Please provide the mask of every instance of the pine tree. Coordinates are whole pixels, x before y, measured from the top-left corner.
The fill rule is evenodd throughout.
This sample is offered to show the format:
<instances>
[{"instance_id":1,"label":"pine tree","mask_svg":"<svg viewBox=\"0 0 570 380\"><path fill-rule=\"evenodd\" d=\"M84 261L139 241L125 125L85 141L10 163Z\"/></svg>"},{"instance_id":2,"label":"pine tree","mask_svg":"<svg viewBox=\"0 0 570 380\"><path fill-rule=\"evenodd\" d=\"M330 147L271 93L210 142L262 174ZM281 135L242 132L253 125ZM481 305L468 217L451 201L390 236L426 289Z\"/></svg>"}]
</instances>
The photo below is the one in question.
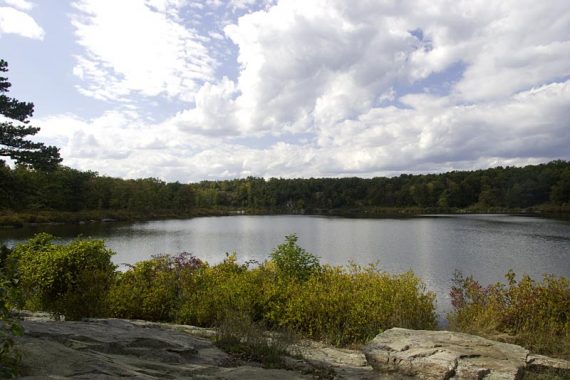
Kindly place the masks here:
<instances>
[{"instance_id":1,"label":"pine tree","mask_svg":"<svg viewBox=\"0 0 570 380\"><path fill-rule=\"evenodd\" d=\"M0 157L9 157L17 163L15 164L24 165L39 170L50 170L55 169L62 160L59 154L59 149L53 146L47 146L42 143L30 141L26 137L35 135L39 130L39 128L28 125L30 117L33 115L34 107L33 103L19 101L5 95L11 86L7 78L0 76L0 115L4 116L0 121ZM0 58L0 73L8 72L8 63Z\"/></svg>"}]
</instances>

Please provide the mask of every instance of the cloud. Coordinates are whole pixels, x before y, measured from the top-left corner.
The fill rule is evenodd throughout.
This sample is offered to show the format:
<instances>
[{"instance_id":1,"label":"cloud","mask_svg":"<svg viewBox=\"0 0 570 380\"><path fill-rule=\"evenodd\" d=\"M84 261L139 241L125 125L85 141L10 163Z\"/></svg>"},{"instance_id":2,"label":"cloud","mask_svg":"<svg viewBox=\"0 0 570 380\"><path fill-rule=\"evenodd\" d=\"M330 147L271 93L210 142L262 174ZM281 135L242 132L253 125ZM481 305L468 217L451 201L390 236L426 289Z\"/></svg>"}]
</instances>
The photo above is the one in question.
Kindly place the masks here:
<instances>
[{"instance_id":1,"label":"cloud","mask_svg":"<svg viewBox=\"0 0 570 380\"><path fill-rule=\"evenodd\" d=\"M0 7L0 37L3 34L15 34L32 39L43 40L45 33L44 31L31 16L24 12L30 10L32 5L31 3L23 1L5 1L7 4L15 6L21 9L20 10L10 7Z\"/></svg>"},{"instance_id":2,"label":"cloud","mask_svg":"<svg viewBox=\"0 0 570 380\"><path fill-rule=\"evenodd\" d=\"M300 175L309 173L302 168L311 169L312 153L303 147L284 143L277 143L270 147L259 149L255 149L210 137L193 136L180 130L174 126L159 124L145 124L136 114L122 111L110 111L97 118L84 120L75 115L65 114L38 119L33 123L41 128L35 139L59 146L66 165L84 170L98 171L102 174L126 178L157 177L172 181L197 181L206 178L241 177L256 173L285 175L293 173Z\"/></svg>"},{"instance_id":3,"label":"cloud","mask_svg":"<svg viewBox=\"0 0 570 380\"><path fill-rule=\"evenodd\" d=\"M185 2L178 0L125 0L120 2L105 0L78 0L73 3L76 10L72 18L78 45L84 49L77 57L74 73L82 82L79 89L83 94L105 100L126 100L136 95L191 101L195 92L203 82L211 80L216 63L210 56L202 37L192 30L184 26L179 14L180 9Z\"/></svg>"},{"instance_id":4,"label":"cloud","mask_svg":"<svg viewBox=\"0 0 570 380\"><path fill-rule=\"evenodd\" d=\"M373 108L356 119L339 122L321 133L317 141L291 142L278 141L266 146L253 148L233 140L231 136L222 137L208 136L196 131L185 131L171 123L147 124L134 113L113 111L91 120L84 121L74 116L67 115L39 120L35 124L42 128L38 138L61 147L66 164L83 169L98 171L108 175L131 178L157 176L165 180L198 181L204 179L245 177L250 175L269 177L358 176L388 175L401 172L417 172L480 168L492 165L508 165L536 163L567 156L567 148L570 144L570 133L565 122L570 119L570 81L562 83L551 84L519 93L497 104L452 106L429 95L410 95L401 100L410 108L398 108L393 106Z\"/></svg>"},{"instance_id":5,"label":"cloud","mask_svg":"<svg viewBox=\"0 0 570 380\"><path fill-rule=\"evenodd\" d=\"M236 94L235 83L224 77L218 84L213 85L208 83L203 85L197 93L195 97L195 108L190 109L179 113L172 118L166 121L165 124L174 125L178 127L182 130L189 131L200 134L215 136L227 136L237 134L237 129L236 108L233 100Z\"/></svg>"},{"instance_id":6,"label":"cloud","mask_svg":"<svg viewBox=\"0 0 570 380\"><path fill-rule=\"evenodd\" d=\"M567 20L570 14L565 1L555 1L550 7L529 1L512 1L490 5L484 2L419 1L404 4L369 2L348 5L343 1L283 1L270 8L245 15L235 23L224 28L225 33L239 48L240 73L231 96L220 98L212 106L236 117L225 117L226 122L201 116L209 113L207 102L182 114L197 116L177 119L178 126L192 128L192 119L199 120L201 130L236 135L264 135L312 134L318 142L317 151L330 156L318 165L327 173L374 173L385 169L418 165L425 159L436 168L454 160L475 163L489 158L511 160L519 157L521 162L530 157L568 157L555 136L567 127L564 118L553 118L546 110L555 103L559 114L570 105L564 79L570 75L570 44ZM430 94L430 88L421 86L435 76L439 76L440 95ZM207 86L207 93L221 93L227 82ZM539 30L528 28L538 16ZM457 78L452 78L450 72L462 68Z\"/></svg>"},{"instance_id":7,"label":"cloud","mask_svg":"<svg viewBox=\"0 0 570 380\"><path fill-rule=\"evenodd\" d=\"M29 11L33 9L34 5L32 2L25 0L3 0L3 2L9 6L19 9L23 11Z\"/></svg>"},{"instance_id":8,"label":"cloud","mask_svg":"<svg viewBox=\"0 0 570 380\"><path fill-rule=\"evenodd\" d=\"M433 96L411 95L402 100L413 107L405 109L394 107L374 108L356 120L341 122L319 137L321 148L335 151L329 164L330 168L350 172L359 169L365 172L379 172L393 170L413 170L428 165L433 168L445 167L455 162L468 162L475 168L479 161L491 158L495 161L534 157L545 160L568 156L567 147L570 143L570 135L566 123L570 116L570 82L547 85L517 94L499 103L479 105L450 106L444 101L434 101ZM358 160L349 152L365 152L355 156Z\"/></svg>"},{"instance_id":9,"label":"cloud","mask_svg":"<svg viewBox=\"0 0 570 380\"><path fill-rule=\"evenodd\" d=\"M460 41L450 46L450 49L460 50L456 47L461 44L471 47L464 57L467 68L462 79L456 86L456 90L463 99L469 101L479 101L494 100L570 75L568 59L570 55L570 31L568 21L570 17L570 9L565 1L554 1L546 6L530 0L509 2L492 6L486 12L492 11L474 31L469 42ZM479 12L484 12L480 6Z\"/></svg>"},{"instance_id":10,"label":"cloud","mask_svg":"<svg viewBox=\"0 0 570 380\"><path fill-rule=\"evenodd\" d=\"M203 3L163 0L111 3L84 0L76 3L79 14L74 19L78 41L84 50L77 58L76 74L83 79L83 93L107 100L132 100L139 94L164 103L191 100L160 122L150 123L134 111L119 107L96 118L86 120L76 116L62 115L40 121L44 138L60 142L66 164L122 177L159 176L170 181L251 176L368 176L487 167L493 165L527 164L561 158L569 160L570 132L568 125L570 114L569 10L565 0L554 0L547 5L525 0L490 3L482 1L418 0L411 2L352 2L340 0L282 0L276 3L245 0L228 3L213 0ZM223 20L231 7L245 12L223 29L223 40L216 22L211 29L198 32L186 26L184 8L208 17L214 9ZM236 57L237 75L217 77L214 57ZM237 55L216 52L223 44L233 42ZM132 29L124 31L124 12L132 16ZM197 49L179 48L188 43Z\"/></svg>"},{"instance_id":11,"label":"cloud","mask_svg":"<svg viewBox=\"0 0 570 380\"><path fill-rule=\"evenodd\" d=\"M97 171L107 175L131 178L157 176L161 163L160 159L161 153L155 148L166 149L175 149L178 144L170 138L177 138L175 130L155 129L154 125L144 123L135 112L127 111L122 111L112 110L96 118L86 120L76 115L70 114L56 115L38 119L33 123L41 128L36 138L41 141L60 147L60 152L65 161L66 165L80 169Z\"/></svg>"},{"instance_id":12,"label":"cloud","mask_svg":"<svg viewBox=\"0 0 570 380\"><path fill-rule=\"evenodd\" d=\"M351 18L342 4L319 1L304 2L282 1L272 8L243 16L237 24L226 27L225 32L239 47L238 61L241 67L238 85L241 93L236 102L241 111L242 128L246 131L256 130L278 132L284 130L288 132L306 132L312 130L316 124L333 122L364 110L371 105L375 92L386 90L392 82L398 79L401 66L405 63L405 56L411 51L412 36L405 30L390 30L390 19L381 16L370 22L360 19Z\"/></svg>"}]
</instances>

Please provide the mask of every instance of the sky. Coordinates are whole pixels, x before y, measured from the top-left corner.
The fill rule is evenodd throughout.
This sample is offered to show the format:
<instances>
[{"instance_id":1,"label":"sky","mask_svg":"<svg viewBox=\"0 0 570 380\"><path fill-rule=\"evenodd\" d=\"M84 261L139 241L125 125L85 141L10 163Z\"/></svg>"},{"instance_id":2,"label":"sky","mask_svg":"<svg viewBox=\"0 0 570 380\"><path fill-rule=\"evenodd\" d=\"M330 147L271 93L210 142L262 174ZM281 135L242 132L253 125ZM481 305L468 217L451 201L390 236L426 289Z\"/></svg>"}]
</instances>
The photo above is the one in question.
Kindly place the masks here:
<instances>
[{"instance_id":1,"label":"sky","mask_svg":"<svg viewBox=\"0 0 570 380\"><path fill-rule=\"evenodd\" d=\"M0 0L0 57L9 63L8 79L13 84L9 96L36 104L32 125L42 128L35 139L59 147L66 166L121 178L152 177L179 182L248 177L368 177L478 169L498 166L535 164L556 159L570 159L570 2L566 0L411 0L405 1L349 0Z\"/></svg>"}]
</instances>

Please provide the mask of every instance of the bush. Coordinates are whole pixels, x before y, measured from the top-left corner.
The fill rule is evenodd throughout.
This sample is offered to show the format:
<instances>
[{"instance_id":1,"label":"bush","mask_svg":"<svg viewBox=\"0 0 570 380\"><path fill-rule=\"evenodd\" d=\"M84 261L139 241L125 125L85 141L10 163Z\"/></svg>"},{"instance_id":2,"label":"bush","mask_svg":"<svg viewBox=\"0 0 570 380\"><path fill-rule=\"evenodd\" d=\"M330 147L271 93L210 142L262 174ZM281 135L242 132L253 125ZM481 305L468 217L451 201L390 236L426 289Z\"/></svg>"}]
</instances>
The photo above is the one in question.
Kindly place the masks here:
<instances>
[{"instance_id":1,"label":"bush","mask_svg":"<svg viewBox=\"0 0 570 380\"><path fill-rule=\"evenodd\" d=\"M19 354L14 348L14 337L22 334L22 329L18 321L11 315L10 310L11 303L10 300L14 290L13 279L11 275L11 271L6 270L6 260L10 252L8 248L2 245L0 248L0 378L5 378L12 377L18 374Z\"/></svg>"},{"instance_id":2,"label":"bush","mask_svg":"<svg viewBox=\"0 0 570 380\"><path fill-rule=\"evenodd\" d=\"M166 257L160 257L140 263L121 275L110 296L111 309L114 316L170 321L208 327L222 327L235 324L237 315L239 324L245 322L271 329L286 329L314 339L323 339L337 345L363 343L385 329L397 326L411 328L433 328L436 324L434 297L412 273L390 275L380 271L376 266L339 268L320 265L316 257L296 245L296 235L286 236L286 242L275 249L269 260L254 268L238 262L235 254L228 255L222 263L211 266L206 263L194 266L187 271L181 270ZM229 344L239 338L230 334L225 341Z\"/></svg>"},{"instance_id":3,"label":"bush","mask_svg":"<svg viewBox=\"0 0 570 380\"><path fill-rule=\"evenodd\" d=\"M119 274L116 282L111 289L109 296L110 314L115 317L134 319L143 319L153 321L173 321L180 305L182 290L185 284L189 282L193 272L202 267L204 263L188 253L184 252L175 256L159 255L155 256L151 259L137 263L124 273Z\"/></svg>"},{"instance_id":4,"label":"bush","mask_svg":"<svg viewBox=\"0 0 570 380\"><path fill-rule=\"evenodd\" d=\"M465 278L459 271L454 276L451 297L454 310L447 316L452 329L486 336L491 338L508 333L512 341L536 352L570 358L570 283L567 278L546 276L538 283L525 274L518 282L514 273L511 271L506 274L507 284L499 283L483 287L470 276Z\"/></svg>"},{"instance_id":5,"label":"bush","mask_svg":"<svg viewBox=\"0 0 570 380\"><path fill-rule=\"evenodd\" d=\"M418 278L411 273L392 275L381 272L375 265L364 267L353 265L345 268L325 266L320 274L312 276L288 301L282 325L288 326L313 339L325 340L336 345L345 345L353 343L364 343L386 329L396 327L419 329L430 329L436 327L436 317L434 305L435 294L426 291L424 286Z\"/></svg>"},{"instance_id":6,"label":"bush","mask_svg":"<svg viewBox=\"0 0 570 380\"><path fill-rule=\"evenodd\" d=\"M237 264L236 254L228 255L223 262L214 266L205 265L197 271L191 279L184 284L183 302L176 318L177 322L211 327L218 326L221 322L227 320L231 315L235 314L254 319L256 305L259 301L257 296L258 288L255 272L248 270L248 264Z\"/></svg>"},{"instance_id":7,"label":"bush","mask_svg":"<svg viewBox=\"0 0 570 380\"><path fill-rule=\"evenodd\" d=\"M320 270L320 265L318 257L308 252L297 244L298 237L294 234L292 234L285 237L286 242L276 247L276 248L270 255L270 259L274 262L279 274L285 277L293 278L300 281L304 281L308 280L310 276L316 273Z\"/></svg>"},{"instance_id":8,"label":"bush","mask_svg":"<svg viewBox=\"0 0 570 380\"><path fill-rule=\"evenodd\" d=\"M110 260L112 252L106 249L101 241L78 240L66 245L54 245L52 236L40 233L25 244L17 246L12 253L0 258L7 268L18 274L22 305L32 310L44 310L71 319L107 315L118 317L184 323L203 326L224 328L237 317L253 326L294 331L315 339L324 339L338 345L364 342L385 329L396 326L412 328L430 328L435 326L434 297L413 274L391 275L381 272L374 266L340 268L320 265L317 258L297 245L296 235L287 236L286 241L274 250L269 260L254 268L238 263L235 254L228 255L222 263L211 266L186 253L175 256L160 255L133 265L125 273L115 273ZM230 342L236 338L230 334L227 338ZM257 341L251 349L261 346Z\"/></svg>"},{"instance_id":9,"label":"bush","mask_svg":"<svg viewBox=\"0 0 570 380\"><path fill-rule=\"evenodd\" d=\"M96 240L76 240L66 245L57 245L52 243L53 236L41 233L37 235L24 244L17 245L12 252L16 262L19 279L19 288L22 294L24 306L31 310L40 310L50 312L57 317L64 315L67 320L75 320L85 317L91 317L104 315L108 290L114 279L115 266L111 262L112 251L106 249L102 241Z\"/></svg>"},{"instance_id":10,"label":"bush","mask_svg":"<svg viewBox=\"0 0 570 380\"><path fill-rule=\"evenodd\" d=\"M263 320L268 327L275 328L279 328L285 326L285 322L287 310L287 305L292 297L301 291L303 284L294 276L284 276L277 268L274 262L270 260L265 262L257 268L253 269L253 274L256 279L255 283L256 289L256 301L254 307L254 320Z\"/></svg>"}]
</instances>

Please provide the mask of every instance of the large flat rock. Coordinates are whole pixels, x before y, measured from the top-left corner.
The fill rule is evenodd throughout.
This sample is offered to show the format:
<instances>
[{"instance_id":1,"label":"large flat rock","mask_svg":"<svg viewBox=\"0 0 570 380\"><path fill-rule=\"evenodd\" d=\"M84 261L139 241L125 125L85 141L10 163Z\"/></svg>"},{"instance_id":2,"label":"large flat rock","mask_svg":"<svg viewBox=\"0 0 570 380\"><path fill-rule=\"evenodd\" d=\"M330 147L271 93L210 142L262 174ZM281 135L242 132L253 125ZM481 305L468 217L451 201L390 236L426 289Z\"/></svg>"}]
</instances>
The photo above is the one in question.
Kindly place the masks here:
<instances>
[{"instance_id":1,"label":"large flat rock","mask_svg":"<svg viewBox=\"0 0 570 380\"><path fill-rule=\"evenodd\" d=\"M365 347L364 351L367 361L375 370L378 375L385 374L390 374L404 377L408 376L418 379L521 379L526 372L549 370L566 378L570 376L570 362L538 355L530 355L529 351L519 346L490 340L480 337L467 334L447 331L434 331L412 330L393 328L380 334Z\"/></svg>"},{"instance_id":2,"label":"large flat rock","mask_svg":"<svg viewBox=\"0 0 570 380\"><path fill-rule=\"evenodd\" d=\"M186 378L209 379L303 379L312 377L297 372L280 369L266 369L246 363L238 366L230 366L233 362L229 356L214 346L209 339L172 328L162 328L158 325L126 320L112 319L93 320L82 322L62 322L36 318L21 322L25 331L24 336L17 339L17 347L22 355L23 368L22 379L63 378L94 379L134 378L139 379L182 379Z\"/></svg>"}]
</instances>

